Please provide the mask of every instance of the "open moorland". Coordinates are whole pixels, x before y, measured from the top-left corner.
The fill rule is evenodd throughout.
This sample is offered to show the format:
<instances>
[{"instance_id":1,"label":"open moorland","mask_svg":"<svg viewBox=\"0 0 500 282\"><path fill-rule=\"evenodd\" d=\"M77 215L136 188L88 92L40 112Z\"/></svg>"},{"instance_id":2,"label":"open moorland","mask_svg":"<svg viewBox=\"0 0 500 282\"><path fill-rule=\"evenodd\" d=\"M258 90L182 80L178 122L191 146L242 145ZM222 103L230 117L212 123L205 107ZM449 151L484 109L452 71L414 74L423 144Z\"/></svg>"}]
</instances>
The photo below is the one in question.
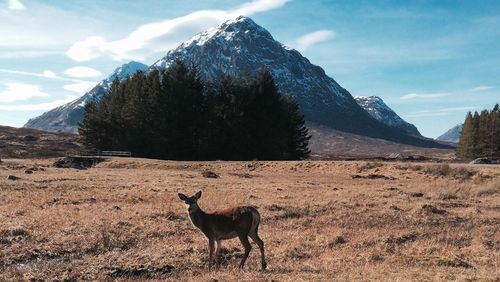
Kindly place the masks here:
<instances>
[{"instance_id":1,"label":"open moorland","mask_svg":"<svg viewBox=\"0 0 500 282\"><path fill-rule=\"evenodd\" d=\"M425 165L398 163L340 163L324 161L260 162L181 162L115 158L84 170L56 168L50 166L55 160L4 160L0 165L0 280L52 280L61 281L102 280L245 281L261 281L390 280L394 281L465 280L498 281L500 277L500 168L493 167L450 166L446 164ZM218 209L232 205L253 205L259 208L263 220L259 232L265 243L269 267L265 272L259 271L259 252L255 245L243 272L237 269L242 249L237 239L224 241L221 267L216 271L209 272L207 243L202 234L190 224L185 205L177 197L178 191L192 195L199 190L204 191L199 205L206 210ZM15 180L6 179L9 174L20 178Z\"/></svg>"},{"instance_id":2,"label":"open moorland","mask_svg":"<svg viewBox=\"0 0 500 282\"><path fill-rule=\"evenodd\" d=\"M81 150L81 146L78 141L78 135L65 133L56 133L24 128L17 128L5 126L0 126L0 158L37 158L58 157L67 155Z\"/></svg>"}]
</instances>

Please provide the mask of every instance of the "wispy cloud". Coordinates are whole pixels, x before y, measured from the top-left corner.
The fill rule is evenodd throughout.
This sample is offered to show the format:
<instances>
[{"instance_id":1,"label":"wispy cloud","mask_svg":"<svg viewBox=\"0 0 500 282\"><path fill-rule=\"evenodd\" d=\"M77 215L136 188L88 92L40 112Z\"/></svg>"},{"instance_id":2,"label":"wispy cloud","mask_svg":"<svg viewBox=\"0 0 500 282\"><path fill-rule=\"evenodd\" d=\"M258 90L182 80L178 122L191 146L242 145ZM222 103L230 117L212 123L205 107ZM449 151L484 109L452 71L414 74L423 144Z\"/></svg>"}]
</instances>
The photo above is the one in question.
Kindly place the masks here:
<instances>
[{"instance_id":1,"label":"wispy cloud","mask_svg":"<svg viewBox=\"0 0 500 282\"><path fill-rule=\"evenodd\" d=\"M66 99L62 99L56 100L50 102L46 102L37 104L13 105L4 105L0 104L0 110L5 111L43 111L52 109L65 104L74 100L78 98L78 96L67 96Z\"/></svg>"},{"instance_id":2,"label":"wispy cloud","mask_svg":"<svg viewBox=\"0 0 500 282\"><path fill-rule=\"evenodd\" d=\"M480 92L490 90L494 88L495 87L489 86L477 86L479 87L472 88L471 91L476 92Z\"/></svg>"},{"instance_id":3,"label":"wispy cloud","mask_svg":"<svg viewBox=\"0 0 500 282\"><path fill-rule=\"evenodd\" d=\"M448 113L437 112L435 113L430 113L412 114L408 114L402 116L405 118L410 118L427 117L444 116L446 116L450 114Z\"/></svg>"},{"instance_id":4,"label":"wispy cloud","mask_svg":"<svg viewBox=\"0 0 500 282\"><path fill-rule=\"evenodd\" d=\"M81 66L77 66L68 69L63 72L68 76L78 78L82 78L97 77L101 75L101 72L95 69L90 67Z\"/></svg>"},{"instance_id":5,"label":"wispy cloud","mask_svg":"<svg viewBox=\"0 0 500 282\"><path fill-rule=\"evenodd\" d=\"M66 90L78 93L80 94L84 94L85 93L97 84L96 82L89 82L85 81L83 82L79 82L71 84L65 85L62 87Z\"/></svg>"},{"instance_id":6,"label":"wispy cloud","mask_svg":"<svg viewBox=\"0 0 500 282\"><path fill-rule=\"evenodd\" d=\"M82 80L77 79L61 77L56 75L53 71L48 70L44 70L44 71L40 73L34 72L29 72L16 70L4 69L0 69L0 73L6 73L10 74L21 75L37 77L60 80L67 81L79 82Z\"/></svg>"},{"instance_id":7,"label":"wispy cloud","mask_svg":"<svg viewBox=\"0 0 500 282\"><path fill-rule=\"evenodd\" d=\"M430 110L424 110L411 112L402 116L409 118L424 117L441 116L445 116L449 115L454 112L464 112L464 116L466 112L479 108L476 106L466 106L462 107L449 107Z\"/></svg>"},{"instance_id":8,"label":"wispy cloud","mask_svg":"<svg viewBox=\"0 0 500 282\"><path fill-rule=\"evenodd\" d=\"M437 98L444 97L451 95L450 93L410 93L403 96L399 98L405 100L416 99L433 99Z\"/></svg>"},{"instance_id":9,"label":"wispy cloud","mask_svg":"<svg viewBox=\"0 0 500 282\"><path fill-rule=\"evenodd\" d=\"M11 10L25 10L26 8L21 2L20 0L8 0L8 8Z\"/></svg>"},{"instance_id":10,"label":"wispy cloud","mask_svg":"<svg viewBox=\"0 0 500 282\"><path fill-rule=\"evenodd\" d=\"M331 30L318 30L304 35L300 37L296 40L296 48L301 52L305 51L307 49L312 45L326 41L334 37L335 36L335 32Z\"/></svg>"},{"instance_id":11,"label":"wispy cloud","mask_svg":"<svg viewBox=\"0 0 500 282\"><path fill-rule=\"evenodd\" d=\"M46 93L42 92L38 86L29 84L19 83L5 83L6 89L0 92L0 103L6 103L18 101L28 100L35 97L45 97L50 96Z\"/></svg>"},{"instance_id":12,"label":"wispy cloud","mask_svg":"<svg viewBox=\"0 0 500 282\"><path fill-rule=\"evenodd\" d=\"M202 10L191 13L187 15L171 19L147 24L140 26L124 38L116 40L107 40L101 36L91 36L81 41L75 43L70 47L66 53L71 59L80 62L91 60L103 56L109 56L115 60L132 59L143 59L144 54L148 52L169 50L177 45L189 35L193 35L202 30L210 27L229 18L233 18L239 15L249 15L278 8L285 4L290 0L256 0L242 4L234 10Z\"/></svg>"}]
</instances>

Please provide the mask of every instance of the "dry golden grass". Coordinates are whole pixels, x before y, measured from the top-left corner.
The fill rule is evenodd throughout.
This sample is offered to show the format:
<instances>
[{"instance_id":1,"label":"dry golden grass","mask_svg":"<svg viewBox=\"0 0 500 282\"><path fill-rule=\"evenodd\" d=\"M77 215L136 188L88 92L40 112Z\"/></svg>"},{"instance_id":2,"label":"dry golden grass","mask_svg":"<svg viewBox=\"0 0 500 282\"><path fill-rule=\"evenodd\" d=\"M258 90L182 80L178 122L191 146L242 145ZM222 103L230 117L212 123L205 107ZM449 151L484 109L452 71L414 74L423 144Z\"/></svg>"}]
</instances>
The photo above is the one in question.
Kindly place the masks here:
<instances>
[{"instance_id":1,"label":"dry golden grass","mask_svg":"<svg viewBox=\"0 0 500 282\"><path fill-rule=\"evenodd\" d=\"M131 159L114 159L87 170L59 169L48 167L52 160L36 161L38 169L32 174L24 174L25 167L31 167L36 162L27 160L17 164L5 162L0 165L0 280L109 280L242 281L262 281L387 280L398 281L487 280L494 281L500 279L500 169L443 167L371 163L338 163L318 161L288 162L177 162ZM207 265L207 244L202 234L190 224L184 204L177 199L177 192L193 193L203 189L200 205L207 210L242 204L258 206L263 220L259 233L265 242L269 268L266 272L259 271L259 254L255 244L244 271L236 269L243 250L237 240L224 241L223 264L218 271L209 272ZM220 178L206 178L201 175L205 171L215 172ZM20 180L12 181L5 178L10 174L21 176ZM388 177L371 179L367 175L380 175Z\"/></svg>"}]
</instances>

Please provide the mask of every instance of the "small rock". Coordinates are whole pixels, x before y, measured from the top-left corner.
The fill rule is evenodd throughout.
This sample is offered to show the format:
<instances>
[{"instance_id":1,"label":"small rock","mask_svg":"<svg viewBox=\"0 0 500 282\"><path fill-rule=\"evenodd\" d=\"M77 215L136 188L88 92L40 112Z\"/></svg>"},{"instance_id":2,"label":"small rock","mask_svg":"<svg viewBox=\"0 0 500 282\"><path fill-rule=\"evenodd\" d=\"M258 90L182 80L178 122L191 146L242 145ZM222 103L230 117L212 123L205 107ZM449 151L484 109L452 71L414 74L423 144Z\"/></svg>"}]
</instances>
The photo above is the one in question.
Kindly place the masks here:
<instances>
[{"instance_id":1,"label":"small rock","mask_svg":"<svg viewBox=\"0 0 500 282\"><path fill-rule=\"evenodd\" d=\"M393 210L400 211L401 209L395 205L391 205L389 208Z\"/></svg>"},{"instance_id":2,"label":"small rock","mask_svg":"<svg viewBox=\"0 0 500 282\"><path fill-rule=\"evenodd\" d=\"M446 210L440 209L432 205L428 204L424 204L421 209L430 213L437 214L445 214L446 212Z\"/></svg>"},{"instance_id":3,"label":"small rock","mask_svg":"<svg viewBox=\"0 0 500 282\"><path fill-rule=\"evenodd\" d=\"M37 141L39 138L35 136L29 135L23 137L24 141Z\"/></svg>"},{"instance_id":4,"label":"small rock","mask_svg":"<svg viewBox=\"0 0 500 282\"><path fill-rule=\"evenodd\" d=\"M24 173L27 174L33 174L33 170L29 169L27 170L25 170Z\"/></svg>"},{"instance_id":5,"label":"small rock","mask_svg":"<svg viewBox=\"0 0 500 282\"><path fill-rule=\"evenodd\" d=\"M423 197L424 195L423 193L419 192L413 192L409 193L410 196L415 197Z\"/></svg>"},{"instance_id":6,"label":"small rock","mask_svg":"<svg viewBox=\"0 0 500 282\"><path fill-rule=\"evenodd\" d=\"M347 241L344 237L340 236L337 236L334 242L336 244L343 244L347 243Z\"/></svg>"},{"instance_id":7,"label":"small rock","mask_svg":"<svg viewBox=\"0 0 500 282\"><path fill-rule=\"evenodd\" d=\"M17 180L21 178L14 175L10 175L6 178L9 180Z\"/></svg>"},{"instance_id":8,"label":"small rock","mask_svg":"<svg viewBox=\"0 0 500 282\"><path fill-rule=\"evenodd\" d=\"M208 171L203 171L202 174L203 177L208 178L219 178L219 175L212 171L210 171L206 170Z\"/></svg>"},{"instance_id":9,"label":"small rock","mask_svg":"<svg viewBox=\"0 0 500 282\"><path fill-rule=\"evenodd\" d=\"M271 211L279 211L283 210L283 207L280 206L275 204L272 204L268 209Z\"/></svg>"}]
</instances>

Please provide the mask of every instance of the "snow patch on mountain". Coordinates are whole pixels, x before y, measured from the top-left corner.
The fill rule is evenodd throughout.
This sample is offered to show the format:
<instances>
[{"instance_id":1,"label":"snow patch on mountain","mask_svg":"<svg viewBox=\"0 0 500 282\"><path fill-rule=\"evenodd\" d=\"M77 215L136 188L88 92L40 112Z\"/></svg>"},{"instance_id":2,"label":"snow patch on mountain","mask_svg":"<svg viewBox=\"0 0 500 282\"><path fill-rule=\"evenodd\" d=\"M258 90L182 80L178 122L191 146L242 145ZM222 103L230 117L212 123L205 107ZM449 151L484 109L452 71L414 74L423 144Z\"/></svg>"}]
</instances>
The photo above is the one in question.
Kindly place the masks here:
<instances>
[{"instance_id":1,"label":"snow patch on mountain","mask_svg":"<svg viewBox=\"0 0 500 282\"><path fill-rule=\"evenodd\" d=\"M384 102L380 97L376 96L356 96L355 99L358 104L374 118L383 123L389 126L395 127L403 130L411 135L417 136L421 136L418 130L414 125L409 123L404 120L399 116L388 106Z\"/></svg>"}]
</instances>

